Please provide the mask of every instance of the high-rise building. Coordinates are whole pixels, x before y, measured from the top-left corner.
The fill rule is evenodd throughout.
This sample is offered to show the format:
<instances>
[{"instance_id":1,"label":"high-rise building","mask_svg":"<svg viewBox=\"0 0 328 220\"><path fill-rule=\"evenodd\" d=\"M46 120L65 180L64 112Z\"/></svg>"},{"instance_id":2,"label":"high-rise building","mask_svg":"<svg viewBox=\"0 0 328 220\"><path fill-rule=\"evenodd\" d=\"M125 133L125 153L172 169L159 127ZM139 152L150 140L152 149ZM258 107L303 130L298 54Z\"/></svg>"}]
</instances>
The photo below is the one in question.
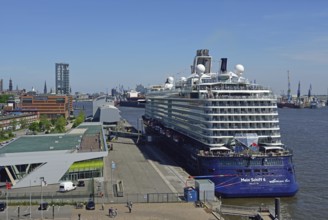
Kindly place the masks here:
<instances>
[{"instance_id":1,"label":"high-rise building","mask_svg":"<svg viewBox=\"0 0 328 220\"><path fill-rule=\"evenodd\" d=\"M9 82L9 91L13 91L12 79L10 79Z\"/></svg>"},{"instance_id":2,"label":"high-rise building","mask_svg":"<svg viewBox=\"0 0 328 220\"><path fill-rule=\"evenodd\" d=\"M64 94L69 95L70 93L69 74L69 64L61 63L56 63L56 80L55 78L56 86L56 94Z\"/></svg>"},{"instance_id":3,"label":"high-rise building","mask_svg":"<svg viewBox=\"0 0 328 220\"><path fill-rule=\"evenodd\" d=\"M3 79L0 79L0 92L4 91L3 90Z\"/></svg>"}]
</instances>

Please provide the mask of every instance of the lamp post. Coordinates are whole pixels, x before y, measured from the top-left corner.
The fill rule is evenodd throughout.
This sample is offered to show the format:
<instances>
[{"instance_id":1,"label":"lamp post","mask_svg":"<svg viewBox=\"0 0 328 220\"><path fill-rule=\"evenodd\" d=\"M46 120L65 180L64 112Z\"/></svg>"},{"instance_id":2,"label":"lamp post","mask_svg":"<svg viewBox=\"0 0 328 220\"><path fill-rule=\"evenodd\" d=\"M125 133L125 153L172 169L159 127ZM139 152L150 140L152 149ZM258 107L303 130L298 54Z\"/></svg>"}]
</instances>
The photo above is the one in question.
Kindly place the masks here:
<instances>
[{"instance_id":1,"label":"lamp post","mask_svg":"<svg viewBox=\"0 0 328 220\"><path fill-rule=\"evenodd\" d=\"M113 191L113 172L116 167L116 165L114 161L112 161L111 166L111 187Z\"/></svg>"},{"instance_id":2,"label":"lamp post","mask_svg":"<svg viewBox=\"0 0 328 220\"><path fill-rule=\"evenodd\" d=\"M43 201L42 202L43 198L43 187L44 177L40 177L41 185L41 198L40 203L41 215L41 219L43 219L43 207L42 203Z\"/></svg>"},{"instance_id":3,"label":"lamp post","mask_svg":"<svg viewBox=\"0 0 328 220\"><path fill-rule=\"evenodd\" d=\"M9 215L8 210L8 190L7 188L6 197L6 206L7 204L6 211L6 219L8 220L9 218L8 213Z\"/></svg>"},{"instance_id":4,"label":"lamp post","mask_svg":"<svg viewBox=\"0 0 328 220\"><path fill-rule=\"evenodd\" d=\"M31 214L31 179L30 181L30 205L29 209L30 215L30 219L32 219Z\"/></svg>"}]
</instances>

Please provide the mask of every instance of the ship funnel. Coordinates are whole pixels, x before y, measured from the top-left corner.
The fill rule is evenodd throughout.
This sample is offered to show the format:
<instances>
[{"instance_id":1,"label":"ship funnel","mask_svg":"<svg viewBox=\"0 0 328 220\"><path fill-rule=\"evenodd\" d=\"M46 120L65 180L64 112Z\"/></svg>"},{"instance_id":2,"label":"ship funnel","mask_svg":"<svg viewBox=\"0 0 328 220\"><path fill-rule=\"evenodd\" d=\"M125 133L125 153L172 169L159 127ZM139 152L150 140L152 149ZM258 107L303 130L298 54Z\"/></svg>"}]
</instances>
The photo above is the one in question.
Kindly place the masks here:
<instances>
[{"instance_id":1,"label":"ship funnel","mask_svg":"<svg viewBox=\"0 0 328 220\"><path fill-rule=\"evenodd\" d=\"M221 68L220 69L222 73L226 72L227 70L227 58L221 58Z\"/></svg>"}]
</instances>

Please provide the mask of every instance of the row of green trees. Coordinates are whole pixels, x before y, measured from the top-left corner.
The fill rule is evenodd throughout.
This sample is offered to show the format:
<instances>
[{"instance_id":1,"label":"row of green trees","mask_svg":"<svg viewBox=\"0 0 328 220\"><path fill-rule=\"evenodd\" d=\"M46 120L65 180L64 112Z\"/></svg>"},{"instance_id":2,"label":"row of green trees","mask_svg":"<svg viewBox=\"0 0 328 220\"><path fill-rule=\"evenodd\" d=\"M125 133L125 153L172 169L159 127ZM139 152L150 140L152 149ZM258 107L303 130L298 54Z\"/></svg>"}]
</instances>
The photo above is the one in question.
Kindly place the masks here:
<instances>
[{"instance_id":1,"label":"row of green trees","mask_svg":"<svg viewBox=\"0 0 328 220\"><path fill-rule=\"evenodd\" d=\"M66 128L65 127L69 122L62 116L56 119L48 119L45 115L41 115L39 121L36 121L30 124L29 125L27 119L15 120L15 119L10 122L10 129L6 130L4 130L0 129L0 141L4 141L11 138L15 137L14 130L15 132L16 128L24 129L28 128L33 134L37 134L38 132L53 133L62 133L66 132ZM80 124L84 122L85 118L85 114L81 111L77 117L72 119L73 123L72 127L74 128L80 125Z\"/></svg>"},{"instance_id":2,"label":"row of green trees","mask_svg":"<svg viewBox=\"0 0 328 220\"><path fill-rule=\"evenodd\" d=\"M34 133L38 132L55 133L61 133L65 132L66 120L63 116L58 117L60 118L50 120L45 117L47 116L41 115L39 121L36 121L30 124L28 128L31 131Z\"/></svg>"},{"instance_id":3,"label":"row of green trees","mask_svg":"<svg viewBox=\"0 0 328 220\"><path fill-rule=\"evenodd\" d=\"M29 130L35 133L36 132L56 133L63 133L66 131L65 126L69 123L62 115L58 118L49 120L45 115L41 115L39 120L40 121L31 123L29 127ZM76 127L81 124L85 120L85 116L83 112L80 112L79 114L74 120L72 127Z\"/></svg>"},{"instance_id":4,"label":"row of green trees","mask_svg":"<svg viewBox=\"0 0 328 220\"><path fill-rule=\"evenodd\" d=\"M12 95L4 94L2 95L0 95L0 103L8 103L6 102L10 99L8 98L11 98Z\"/></svg>"},{"instance_id":5,"label":"row of green trees","mask_svg":"<svg viewBox=\"0 0 328 220\"><path fill-rule=\"evenodd\" d=\"M83 123L85 119L85 115L84 112L80 111L78 116L76 117L72 126L74 128L78 126L82 123Z\"/></svg>"}]
</instances>

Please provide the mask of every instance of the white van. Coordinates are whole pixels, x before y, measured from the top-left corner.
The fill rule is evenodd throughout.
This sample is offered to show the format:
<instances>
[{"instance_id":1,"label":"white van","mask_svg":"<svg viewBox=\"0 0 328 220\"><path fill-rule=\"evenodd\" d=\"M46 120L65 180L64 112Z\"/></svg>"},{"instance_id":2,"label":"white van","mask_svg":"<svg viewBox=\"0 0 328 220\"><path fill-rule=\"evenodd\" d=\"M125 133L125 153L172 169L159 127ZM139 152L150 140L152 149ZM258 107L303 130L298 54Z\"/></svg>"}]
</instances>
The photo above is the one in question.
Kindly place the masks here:
<instances>
[{"instance_id":1,"label":"white van","mask_svg":"<svg viewBox=\"0 0 328 220\"><path fill-rule=\"evenodd\" d=\"M59 191L62 192L70 191L76 189L76 185L74 184L70 181L65 181L67 182L61 182L59 186Z\"/></svg>"}]
</instances>

